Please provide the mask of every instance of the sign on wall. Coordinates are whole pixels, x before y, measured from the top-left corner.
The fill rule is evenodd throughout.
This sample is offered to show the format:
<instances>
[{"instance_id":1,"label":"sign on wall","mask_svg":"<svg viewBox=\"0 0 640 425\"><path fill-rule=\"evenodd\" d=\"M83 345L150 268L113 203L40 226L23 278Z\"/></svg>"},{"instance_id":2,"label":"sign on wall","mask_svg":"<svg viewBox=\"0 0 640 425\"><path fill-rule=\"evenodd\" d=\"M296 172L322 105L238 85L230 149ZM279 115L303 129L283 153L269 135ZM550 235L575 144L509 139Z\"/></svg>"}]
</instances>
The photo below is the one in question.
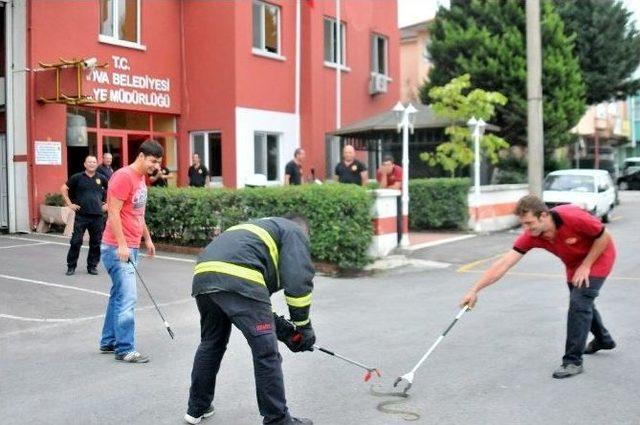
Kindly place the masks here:
<instances>
[{"instance_id":1,"label":"sign on wall","mask_svg":"<svg viewBox=\"0 0 640 425\"><path fill-rule=\"evenodd\" d=\"M62 165L62 146L61 142L49 141L35 141L35 165Z\"/></svg>"},{"instance_id":2,"label":"sign on wall","mask_svg":"<svg viewBox=\"0 0 640 425\"><path fill-rule=\"evenodd\" d=\"M109 68L95 68L87 70L86 80L94 84L90 94L95 100L120 104L153 107L167 109L171 107L171 83L170 78L164 78L146 74L142 75L134 73L127 57L112 56Z\"/></svg>"}]
</instances>

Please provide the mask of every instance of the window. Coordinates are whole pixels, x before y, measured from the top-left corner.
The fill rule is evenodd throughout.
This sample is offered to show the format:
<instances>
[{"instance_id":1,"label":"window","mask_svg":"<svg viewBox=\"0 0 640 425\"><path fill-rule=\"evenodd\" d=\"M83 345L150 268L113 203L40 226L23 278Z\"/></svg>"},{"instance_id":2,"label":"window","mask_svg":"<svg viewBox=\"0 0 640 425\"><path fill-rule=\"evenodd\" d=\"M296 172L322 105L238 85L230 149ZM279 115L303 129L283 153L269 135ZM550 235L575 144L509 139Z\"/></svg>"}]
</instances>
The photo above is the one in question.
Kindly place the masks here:
<instances>
[{"instance_id":1,"label":"window","mask_svg":"<svg viewBox=\"0 0 640 425\"><path fill-rule=\"evenodd\" d=\"M217 132L191 132L191 154L198 154L202 163L208 168L212 181L221 183L222 179L222 161L221 138L221 133Z\"/></svg>"},{"instance_id":2,"label":"window","mask_svg":"<svg viewBox=\"0 0 640 425\"><path fill-rule=\"evenodd\" d=\"M110 40L115 40L137 44L140 42L139 31L139 21L140 15L139 0L100 0L100 35Z\"/></svg>"},{"instance_id":3,"label":"window","mask_svg":"<svg viewBox=\"0 0 640 425\"><path fill-rule=\"evenodd\" d=\"M280 7L257 0L253 2L253 48L276 55L280 55Z\"/></svg>"},{"instance_id":4,"label":"window","mask_svg":"<svg viewBox=\"0 0 640 425\"><path fill-rule=\"evenodd\" d=\"M337 34L338 28L336 20L331 18L324 18L324 58L325 62L333 64L346 65L345 59L346 55L345 53L346 47L345 38L346 40L346 28L343 22L340 23L340 37L341 41L340 48L340 55L338 59L338 46L337 42L338 38Z\"/></svg>"},{"instance_id":5,"label":"window","mask_svg":"<svg viewBox=\"0 0 640 425\"><path fill-rule=\"evenodd\" d=\"M372 38L371 60L372 72L383 75L388 75L387 61L387 57L388 41L386 37L379 35L373 33Z\"/></svg>"},{"instance_id":6,"label":"window","mask_svg":"<svg viewBox=\"0 0 640 425\"><path fill-rule=\"evenodd\" d=\"M279 158L280 154L279 150L279 134L256 132L254 135L254 173L266 175L268 181L277 181L279 178Z\"/></svg>"}]
</instances>

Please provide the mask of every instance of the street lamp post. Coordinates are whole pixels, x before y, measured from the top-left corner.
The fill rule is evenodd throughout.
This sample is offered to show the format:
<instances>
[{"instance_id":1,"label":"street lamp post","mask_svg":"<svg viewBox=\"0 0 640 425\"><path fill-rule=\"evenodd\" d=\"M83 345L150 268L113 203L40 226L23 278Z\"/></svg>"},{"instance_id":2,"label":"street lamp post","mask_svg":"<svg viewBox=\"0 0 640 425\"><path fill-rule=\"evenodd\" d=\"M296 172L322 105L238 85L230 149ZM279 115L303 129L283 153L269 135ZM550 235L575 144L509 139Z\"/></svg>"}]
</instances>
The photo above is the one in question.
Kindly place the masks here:
<instances>
[{"instance_id":1,"label":"street lamp post","mask_svg":"<svg viewBox=\"0 0 640 425\"><path fill-rule=\"evenodd\" d=\"M467 123L468 126L472 134L474 142L474 192L475 210L474 231L480 231L479 219L480 195L481 197L480 188L480 140L484 132L486 124L482 119L477 120L474 115Z\"/></svg>"},{"instance_id":2,"label":"street lamp post","mask_svg":"<svg viewBox=\"0 0 640 425\"><path fill-rule=\"evenodd\" d=\"M413 123L417 110L410 102L406 107L399 101L393 109L398 122L397 127L398 133L402 132L402 166L403 170L402 179L402 226L404 230L404 217L408 217L409 211L409 152L408 148L409 142L409 131L413 132ZM400 243L400 247L408 247L409 243L408 232L403 231Z\"/></svg>"}]
</instances>

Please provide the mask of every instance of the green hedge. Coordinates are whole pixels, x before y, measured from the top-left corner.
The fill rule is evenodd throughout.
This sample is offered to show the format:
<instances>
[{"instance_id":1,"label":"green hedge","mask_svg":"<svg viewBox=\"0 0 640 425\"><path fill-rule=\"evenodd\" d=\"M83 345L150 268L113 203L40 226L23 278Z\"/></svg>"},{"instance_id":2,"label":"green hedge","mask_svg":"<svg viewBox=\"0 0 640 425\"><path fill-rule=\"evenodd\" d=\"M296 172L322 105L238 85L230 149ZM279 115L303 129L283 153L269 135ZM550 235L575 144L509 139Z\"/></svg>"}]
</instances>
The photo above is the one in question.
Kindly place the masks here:
<instances>
[{"instance_id":1,"label":"green hedge","mask_svg":"<svg viewBox=\"0 0 640 425\"><path fill-rule=\"evenodd\" d=\"M311 230L311 245L312 255L315 260L334 264L344 268L361 268L369 262L367 251L372 239L372 228L370 210L373 199L363 188L353 185L325 184L266 188L230 189L172 188L150 188L147 208L146 221L155 240L178 245L203 247L213 238L216 232L252 218L280 215L291 212L303 214L309 219Z\"/></svg>"},{"instance_id":2,"label":"green hedge","mask_svg":"<svg viewBox=\"0 0 640 425\"><path fill-rule=\"evenodd\" d=\"M416 230L437 229L466 229L468 221L468 196L470 185L470 180L465 178L432 178L430 179L416 179L410 180L409 185L410 202L409 207L409 227Z\"/></svg>"}]
</instances>

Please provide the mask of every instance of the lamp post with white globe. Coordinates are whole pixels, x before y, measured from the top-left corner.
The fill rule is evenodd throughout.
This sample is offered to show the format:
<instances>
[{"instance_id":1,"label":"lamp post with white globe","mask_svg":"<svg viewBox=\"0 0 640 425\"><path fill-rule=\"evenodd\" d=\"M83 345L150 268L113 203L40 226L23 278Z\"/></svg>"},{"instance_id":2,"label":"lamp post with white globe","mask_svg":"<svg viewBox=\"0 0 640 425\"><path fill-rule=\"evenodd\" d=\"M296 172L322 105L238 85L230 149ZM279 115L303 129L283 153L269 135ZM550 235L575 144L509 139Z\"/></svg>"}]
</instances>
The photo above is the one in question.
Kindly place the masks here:
<instances>
[{"instance_id":1,"label":"lamp post with white globe","mask_svg":"<svg viewBox=\"0 0 640 425\"><path fill-rule=\"evenodd\" d=\"M402 177L402 221L404 230L404 218L408 217L409 211L409 152L408 148L409 142L409 131L413 132L416 109L410 102L406 107L399 101L393 108L397 121L397 127L398 133L402 132L402 166L403 170ZM403 231L400 243L400 247L408 247L409 243L408 232Z\"/></svg>"}]
</instances>

